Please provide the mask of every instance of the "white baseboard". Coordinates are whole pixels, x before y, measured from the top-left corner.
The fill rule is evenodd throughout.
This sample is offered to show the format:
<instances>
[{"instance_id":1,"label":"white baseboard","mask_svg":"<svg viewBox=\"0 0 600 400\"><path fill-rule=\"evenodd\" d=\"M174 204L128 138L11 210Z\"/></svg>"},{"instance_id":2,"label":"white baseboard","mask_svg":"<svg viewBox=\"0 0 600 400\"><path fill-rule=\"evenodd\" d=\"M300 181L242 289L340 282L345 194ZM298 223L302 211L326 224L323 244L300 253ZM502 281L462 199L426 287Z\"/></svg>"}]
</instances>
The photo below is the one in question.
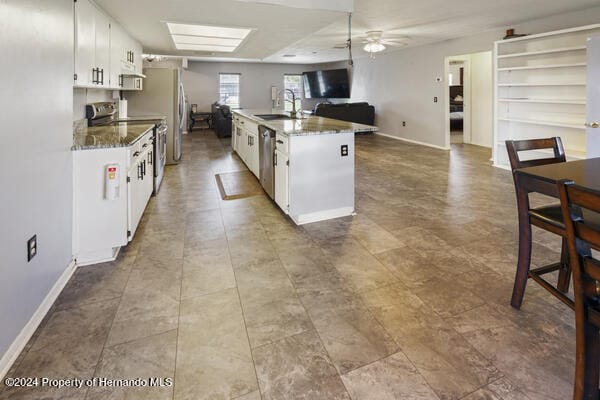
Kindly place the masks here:
<instances>
[{"instance_id":1,"label":"white baseboard","mask_svg":"<svg viewBox=\"0 0 600 400\"><path fill-rule=\"evenodd\" d=\"M294 216L290 215L293 221L298 225L316 222L352 215L354 214L354 207L341 207L341 208L329 210L322 211Z\"/></svg>"},{"instance_id":2,"label":"white baseboard","mask_svg":"<svg viewBox=\"0 0 600 400\"><path fill-rule=\"evenodd\" d=\"M443 150L448 151L451 149L449 147L445 147L439 146L424 142L417 141L387 134L379 132L375 132L376 135L379 135L398 140L410 143L424 146Z\"/></svg>"},{"instance_id":3,"label":"white baseboard","mask_svg":"<svg viewBox=\"0 0 600 400\"><path fill-rule=\"evenodd\" d=\"M502 164L500 164L494 163L493 166L498 168L506 170L511 171L511 169L510 165Z\"/></svg>"},{"instance_id":4,"label":"white baseboard","mask_svg":"<svg viewBox=\"0 0 600 400\"><path fill-rule=\"evenodd\" d=\"M34 333L69 280L76 269L75 261L71 261L65 270L46 296L38 308L20 333L15 339L7 351L0 359L0 380L3 379Z\"/></svg>"}]
</instances>

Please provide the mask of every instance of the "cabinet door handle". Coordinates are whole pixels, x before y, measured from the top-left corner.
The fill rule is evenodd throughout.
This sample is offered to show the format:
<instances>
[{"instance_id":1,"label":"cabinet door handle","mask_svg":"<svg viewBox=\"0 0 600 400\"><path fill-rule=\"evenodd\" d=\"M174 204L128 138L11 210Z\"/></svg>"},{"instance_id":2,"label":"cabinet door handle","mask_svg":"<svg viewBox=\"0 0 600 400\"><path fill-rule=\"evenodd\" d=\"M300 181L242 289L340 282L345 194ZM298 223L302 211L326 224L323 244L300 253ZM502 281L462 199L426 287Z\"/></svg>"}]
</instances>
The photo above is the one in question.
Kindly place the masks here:
<instances>
[{"instance_id":1,"label":"cabinet door handle","mask_svg":"<svg viewBox=\"0 0 600 400\"><path fill-rule=\"evenodd\" d=\"M98 83L97 80L98 73L98 69L97 68L93 68L92 71L92 83Z\"/></svg>"},{"instance_id":2,"label":"cabinet door handle","mask_svg":"<svg viewBox=\"0 0 600 400\"><path fill-rule=\"evenodd\" d=\"M276 143L282 144L285 143L281 140L276 140Z\"/></svg>"},{"instance_id":3,"label":"cabinet door handle","mask_svg":"<svg viewBox=\"0 0 600 400\"><path fill-rule=\"evenodd\" d=\"M148 159L149 164L151 164L152 166L153 162L153 151L150 151L148 155L149 156Z\"/></svg>"},{"instance_id":4,"label":"cabinet door handle","mask_svg":"<svg viewBox=\"0 0 600 400\"><path fill-rule=\"evenodd\" d=\"M140 152L139 151L135 151L137 152L134 152L133 156L135 157L139 156Z\"/></svg>"},{"instance_id":5,"label":"cabinet door handle","mask_svg":"<svg viewBox=\"0 0 600 400\"><path fill-rule=\"evenodd\" d=\"M142 145L142 148L144 148L148 146L148 144L146 143Z\"/></svg>"},{"instance_id":6,"label":"cabinet door handle","mask_svg":"<svg viewBox=\"0 0 600 400\"><path fill-rule=\"evenodd\" d=\"M142 180L146 174L146 160L143 160L142 167L143 165L142 170Z\"/></svg>"},{"instance_id":7,"label":"cabinet door handle","mask_svg":"<svg viewBox=\"0 0 600 400\"><path fill-rule=\"evenodd\" d=\"M143 179L142 170L142 165L140 162L137 166L138 178L138 180Z\"/></svg>"},{"instance_id":8,"label":"cabinet door handle","mask_svg":"<svg viewBox=\"0 0 600 400\"><path fill-rule=\"evenodd\" d=\"M98 83L102 85L104 84L104 71L102 67L102 69L98 68Z\"/></svg>"},{"instance_id":9,"label":"cabinet door handle","mask_svg":"<svg viewBox=\"0 0 600 400\"><path fill-rule=\"evenodd\" d=\"M118 85L121 87L123 87L123 75L121 74L119 74Z\"/></svg>"}]
</instances>

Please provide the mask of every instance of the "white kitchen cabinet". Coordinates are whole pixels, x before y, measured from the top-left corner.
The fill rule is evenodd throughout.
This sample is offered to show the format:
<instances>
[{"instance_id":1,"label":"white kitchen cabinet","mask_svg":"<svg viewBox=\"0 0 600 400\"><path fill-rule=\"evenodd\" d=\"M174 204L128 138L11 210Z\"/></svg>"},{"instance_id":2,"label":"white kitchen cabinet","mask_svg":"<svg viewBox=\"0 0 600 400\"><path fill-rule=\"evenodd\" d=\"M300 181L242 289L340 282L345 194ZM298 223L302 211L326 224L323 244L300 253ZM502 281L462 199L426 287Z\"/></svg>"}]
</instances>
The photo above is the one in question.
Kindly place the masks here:
<instances>
[{"instance_id":1,"label":"white kitchen cabinet","mask_svg":"<svg viewBox=\"0 0 600 400\"><path fill-rule=\"evenodd\" d=\"M129 240L132 240L134 236L146 206L151 196L153 189L153 167L150 160L152 148L152 132L141 138L130 150L131 165L128 174L129 181L128 192L129 205L128 220L128 226Z\"/></svg>"},{"instance_id":2,"label":"white kitchen cabinet","mask_svg":"<svg viewBox=\"0 0 600 400\"><path fill-rule=\"evenodd\" d=\"M142 74L143 70L143 59L142 55L143 51L142 47L140 43L134 40L133 42L132 57L133 62L134 66L134 70L136 74Z\"/></svg>"},{"instance_id":3,"label":"white kitchen cabinet","mask_svg":"<svg viewBox=\"0 0 600 400\"><path fill-rule=\"evenodd\" d=\"M97 12L96 8L87 0L81 0L75 3L75 72L76 76L75 85L92 85L92 81L95 80L95 16Z\"/></svg>"},{"instance_id":4,"label":"white kitchen cabinet","mask_svg":"<svg viewBox=\"0 0 600 400\"><path fill-rule=\"evenodd\" d=\"M277 205L287 214L289 207L289 168L288 155L277 148L275 149L274 184L275 193L274 198Z\"/></svg>"},{"instance_id":5,"label":"white kitchen cabinet","mask_svg":"<svg viewBox=\"0 0 600 400\"><path fill-rule=\"evenodd\" d=\"M232 147L233 151L237 153L238 151L238 145L239 141L238 137L240 133L238 132L239 118L237 115L233 115L232 120Z\"/></svg>"},{"instance_id":6,"label":"white kitchen cabinet","mask_svg":"<svg viewBox=\"0 0 600 400\"><path fill-rule=\"evenodd\" d=\"M151 164L152 140L153 131L151 130L128 147L100 148L73 151L73 182L74 196L73 251L79 266L114 260L120 248L132 240L153 189L153 168ZM117 167L119 194L109 199L105 192L107 167Z\"/></svg>"},{"instance_id":7,"label":"white kitchen cabinet","mask_svg":"<svg viewBox=\"0 0 600 400\"><path fill-rule=\"evenodd\" d=\"M124 43L127 39L127 35L123 29L119 24L113 23L112 22L110 30L110 87L116 88L117 87L121 87L123 83L121 74L122 56Z\"/></svg>"},{"instance_id":8,"label":"white kitchen cabinet","mask_svg":"<svg viewBox=\"0 0 600 400\"><path fill-rule=\"evenodd\" d=\"M93 4L88 0L80 0L75 3L75 72L76 76L75 83L76 86L90 87L109 87L110 75L110 19L104 14Z\"/></svg>"},{"instance_id":9,"label":"white kitchen cabinet","mask_svg":"<svg viewBox=\"0 0 600 400\"><path fill-rule=\"evenodd\" d=\"M98 10L95 16L95 64L98 69L97 84L100 87L110 87L110 21L108 17Z\"/></svg>"},{"instance_id":10,"label":"white kitchen cabinet","mask_svg":"<svg viewBox=\"0 0 600 400\"><path fill-rule=\"evenodd\" d=\"M258 133L247 131L248 143L248 151L246 155L247 159L247 163L248 167L253 174L259 179L259 172L260 168L259 159L259 144Z\"/></svg>"},{"instance_id":11,"label":"white kitchen cabinet","mask_svg":"<svg viewBox=\"0 0 600 400\"><path fill-rule=\"evenodd\" d=\"M142 74L142 45L128 35L124 28L98 8L89 0L77 0L75 4L75 76L74 85L80 87L89 87L108 88L128 90L142 90L141 78L134 79L122 76L129 74Z\"/></svg>"},{"instance_id":12,"label":"white kitchen cabinet","mask_svg":"<svg viewBox=\"0 0 600 400\"><path fill-rule=\"evenodd\" d=\"M233 124L232 135L233 146L235 151L244 162L253 174L258 177L260 168L259 161L259 151L258 128L257 123L247 118L241 117L236 114L235 115L231 123Z\"/></svg>"},{"instance_id":13,"label":"white kitchen cabinet","mask_svg":"<svg viewBox=\"0 0 600 400\"><path fill-rule=\"evenodd\" d=\"M248 134L246 130L240 127L238 127L238 131L239 135L238 138L240 139L238 145L238 154L239 156L242 160L247 166L248 162L249 144Z\"/></svg>"}]
</instances>

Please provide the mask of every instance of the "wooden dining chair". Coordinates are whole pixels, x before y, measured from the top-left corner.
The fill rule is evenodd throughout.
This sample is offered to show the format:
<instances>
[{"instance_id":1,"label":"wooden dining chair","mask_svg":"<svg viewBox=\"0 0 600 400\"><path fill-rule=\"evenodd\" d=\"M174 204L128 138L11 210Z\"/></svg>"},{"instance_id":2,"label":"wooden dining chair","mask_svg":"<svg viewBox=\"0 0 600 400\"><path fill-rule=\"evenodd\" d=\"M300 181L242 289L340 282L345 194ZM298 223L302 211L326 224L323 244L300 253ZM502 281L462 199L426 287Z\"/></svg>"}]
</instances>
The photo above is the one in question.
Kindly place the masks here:
<instances>
[{"instance_id":1,"label":"wooden dining chair","mask_svg":"<svg viewBox=\"0 0 600 400\"><path fill-rule=\"evenodd\" d=\"M570 273L565 237L565 228L559 204L532 208L529 201L529 192L521 188L517 181L518 177L515 173L515 169L558 163L567 161L560 137L540 139L522 140L517 141L511 140L506 141L506 146L511 166L517 199L519 234L518 260L511 302L512 307L519 309L521 306L528 278L532 279L541 285L566 304L573 308L573 302L563 294L569 291ZM532 231L531 224L563 237L560 261L534 269L530 269L532 241ZM528 159L521 159L520 153L535 150L552 150L552 155L544 158ZM557 270L560 272L556 286L544 279L543 275Z\"/></svg>"},{"instance_id":2,"label":"wooden dining chair","mask_svg":"<svg viewBox=\"0 0 600 400\"><path fill-rule=\"evenodd\" d=\"M594 258L590 249L600 249L600 227L587 217L590 213L600 213L600 192L580 187L568 181L559 181L559 192L563 218L565 225L568 251L573 277L573 288L575 308L576 336L576 365L573 400L599 400L599 390L600 338L599 334L600 320L600 260Z\"/></svg>"}]
</instances>

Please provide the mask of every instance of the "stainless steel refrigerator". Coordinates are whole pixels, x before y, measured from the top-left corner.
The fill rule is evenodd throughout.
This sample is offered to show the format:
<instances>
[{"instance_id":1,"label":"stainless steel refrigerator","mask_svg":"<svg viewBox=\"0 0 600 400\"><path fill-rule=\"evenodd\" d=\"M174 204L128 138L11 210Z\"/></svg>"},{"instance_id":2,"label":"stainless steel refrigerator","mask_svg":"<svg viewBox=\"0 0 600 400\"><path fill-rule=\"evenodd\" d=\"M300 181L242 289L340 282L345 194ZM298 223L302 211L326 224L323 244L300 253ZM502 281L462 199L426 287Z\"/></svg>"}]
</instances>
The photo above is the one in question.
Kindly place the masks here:
<instances>
[{"instance_id":1,"label":"stainless steel refrigerator","mask_svg":"<svg viewBox=\"0 0 600 400\"><path fill-rule=\"evenodd\" d=\"M146 68L142 71L146 77L143 84L143 90L126 92L128 103L128 113L129 117L148 115L166 115L168 127L166 159L166 164L177 164L181 158L181 143L185 117L185 100L180 69L158 68Z\"/></svg>"}]
</instances>

